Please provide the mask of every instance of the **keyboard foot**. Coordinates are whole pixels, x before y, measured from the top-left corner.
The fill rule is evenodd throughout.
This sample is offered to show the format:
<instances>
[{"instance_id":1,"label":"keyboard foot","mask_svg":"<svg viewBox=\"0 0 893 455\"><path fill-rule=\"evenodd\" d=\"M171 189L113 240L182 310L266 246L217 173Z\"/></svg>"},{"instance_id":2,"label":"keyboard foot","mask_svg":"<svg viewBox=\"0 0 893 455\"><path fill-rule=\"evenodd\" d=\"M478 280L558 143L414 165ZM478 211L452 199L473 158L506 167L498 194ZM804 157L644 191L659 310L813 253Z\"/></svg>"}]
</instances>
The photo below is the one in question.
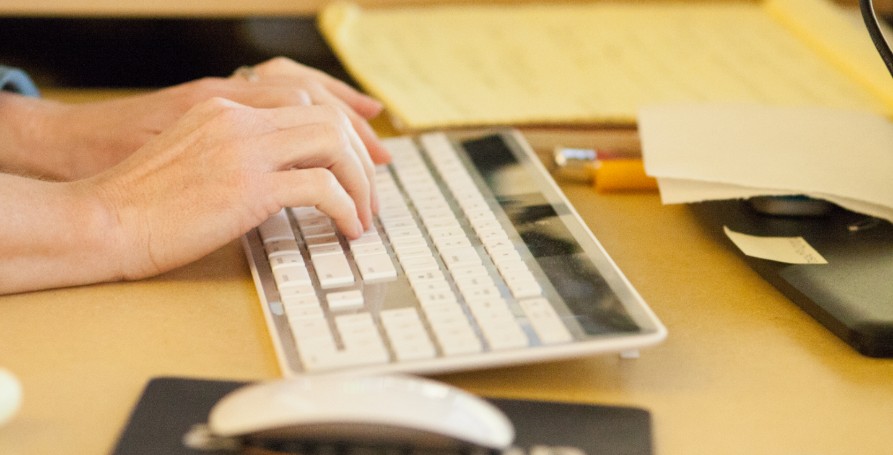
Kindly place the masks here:
<instances>
[{"instance_id":1,"label":"keyboard foot","mask_svg":"<svg viewBox=\"0 0 893 455\"><path fill-rule=\"evenodd\" d=\"M640 356L640 351L636 349L622 351L618 354L620 358L625 360L632 359L638 359Z\"/></svg>"}]
</instances>

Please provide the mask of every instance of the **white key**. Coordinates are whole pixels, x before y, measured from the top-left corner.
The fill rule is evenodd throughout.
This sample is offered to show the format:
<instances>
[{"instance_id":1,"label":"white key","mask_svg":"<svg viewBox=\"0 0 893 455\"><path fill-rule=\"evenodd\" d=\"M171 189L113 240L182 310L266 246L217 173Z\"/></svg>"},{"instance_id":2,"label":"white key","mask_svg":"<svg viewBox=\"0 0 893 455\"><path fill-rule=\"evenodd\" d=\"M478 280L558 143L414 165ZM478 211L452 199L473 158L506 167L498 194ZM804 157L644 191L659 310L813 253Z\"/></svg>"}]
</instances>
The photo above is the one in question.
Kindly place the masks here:
<instances>
[{"instance_id":1,"label":"white key","mask_svg":"<svg viewBox=\"0 0 893 455\"><path fill-rule=\"evenodd\" d=\"M460 227L449 229L441 229L431 233L430 232L432 240L436 243L440 240L451 238L467 238L465 231Z\"/></svg>"},{"instance_id":2,"label":"white key","mask_svg":"<svg viewBox=\"0 0 893 455\"><path fill-rule=\"evenodd\" d=\"M314 207L293 207L291 210L294 217L299 221L323 218L327 218L326 214L319 210Z\"/></svg>"},{"instance_id":3,"label":"white key","mask_svg":"<svg viewBox=\"0 0 893 455\"><path fill-rule=\"evenodd\" d=\"M339 240L337 234L333 233L322 234L314 236L304 236L305 242L308 246L335 245L340 245Z\"/></svg>"},{"instance_id":4,"label":"white key","mask_svg":"<svg viewBox=\"0 0 893 455\"><path fill-rule=\"evenodd\" d=\"M283 304L287 312L289 307L294 306L300 307L307 305L311 305L319 307L319 300L315 294L315 292L304 294L281 294L280 296Z\"/></svg>"},{"instance_id":5,"label":"white key","mask_svg":"<svg viewBox=\"0 0 893 455\"><path fill-rule=\"evenodd\" d=\"M309 352L317 349L334 351L336 346L327 320L322 317L308 317L302 318L289 319L289 325L294 339L302 356L305 352Z\"/></svg>"},{"instance_id":6,"label":"white key","mask_svg":"<svg viewBox=\"0 0 893 455\"><path fill-rule=\"evenodd\" d=\"M439 270L440 268L433 256L427 255L428 256L423 256L399 257L401 263L404 268L408 270L420 271L425 270Z\"/></svg>"},{"instance_id":7,"label":"white key","mask_svg":"<svg viewBox=\"0 0 893 455\"><path fill-rule=\"evenodd\" d=\"M535 298L533 299L523 300L519 302L527 317L542 343L547 344L553 344L571 341L572 336L550 303L545 298Z\"/></svg>"},{"instance_id":8,"label":"white key","mask_svg":"<svg viewBox=\"0 0 893 455\"><path fill-rule=\"evenodd\" d=\"M389 238L392 242L398 242L405 239L422 238L422 232L418 227L414 226L408 226L406 227L397 228L391 229L386 229L387 234Z\"/></svg>"},{"instance_id":9,"label":"white key","mask_svg":"<svg viewBox=\"0 0 893 455\"><path fill-rule=\"evenodd\" d=\"M324 223L322 222L326 220L320 220L320 224L308 225L301 228L301 232L302 236L306 239L322 236L335 235L336 229L330 224Z\"/></svg>"},{"instance_id":10,"label":"white key","mask_svg":"<svg viewBox=\"0 0 893 455\"><path fill-rule=\"evenodd\" d=\"M317 302L307 302L309 303L297 304L285 304L284 307L286 315L289 321L310 318L324 318L325 314Z\"/></svg>"},{"instance_id":11,"label":"white key","mask_svg":"<svg viewBox=\"0 0 893 455\"><path fill-rule=\"evenodd\" d=\"M513 321L513 320L504 322L494 323L490 324L486 323L479 325L490 348L494 350L520 348L528 346L529 340L521 328Z\"/></svg>"},{"instance_id":12,"label":"white key","mask_svg":"<svg viewBox=\"0 0 893 455\"><path fill-rule=\"evenodd\" d=\"M283 298L288 297L296 297L309 295L315 297L316 293L316 289L310 284L303 286L297 286L291 287L284 289L279 290L280 294Z\"/></svg>"},{"instance_id":13,"label":"white key","mask_svg":"<svg viewBox=\"0 0 893 455\"><path fill-rule=\"evenodd\" d=\"M326 299L330 310L337 311L361 308L364 303L363 293L359 290L346 290L348 291L332 292L326 294Z\"/></svg>"},{"instance_id":14,"label":"white key","mask_svg":"<svg viewBox=\"0 0 893 455\"><path fill-rule=\"evenodd\" d=\"M355 257L360 256L378 254L387 254L387 251L384 245L380 242L376 243L356 244L351 244L351 251Z\"/></svg>"},{"instance_id":15,"label":"white key","mask_svg":"<svg viewBox=\"0 0 893 455\"><path fill-rule=\"evenodd\" d=\"M426 246L422 245L412 245L408 246L398 245L394 245L397 256L401 263L406 263L407 259L415 257L429 258L433 261L434 259L430 249Z\"/></svg>"},{"instance_id":16,"label":"white key","mask_svg":"<svg viewBox=\"0 0 893 455\"><path fill-rule=\"evenodd\" d=\"M300 250L295 240L291 239L292 240L274 240L265 244L264 247L268 257L273 257L282 254L300 254Z\"/></svg>"},{"instance_id":17,"label":"white key","mask_svg":"<svg viewBox=\"0 0 893 455\"><path fill-rule=\"evenodd\" d=\"M357 246L362 245L367 245L382 244L381 238L378 232L372 231L365 231L359 238L347 241L352 249Z\"/></svg>"},{"instance_id":18,"label":"white key","mask_svg":"<svg viewBox=\"0 0 893 455\"><path fill-rule=\"evenodd\" d=\"M469 303L469 307L486 340L492 349L505 349L522 347L528 345L528 338L519 325L504 299L491 299L472 302Z\"/></svg>"},{"instance_id":19,"label":"white key","mask_svg":"<svg viewBox=\"0 0 893 455\"><path fill-rule=\"evenodd\" d=\"M436 355L436 349L431 341L417 312L414 308L403 308L401 309L385 310L380 313L381 321L393 349L398 360L413 360L431 358Z\"/></svg>"},{"instance_id":20,"label":"white key","mask_svg":"<svg viewBox=\"0 0 893 455\"><path fill-rule=\"evenodd\" d=\"M401 238L396 241L392 240L391 243L395 250L398 250L410 247L423 247L430 250L427 243L424 238L420 237L413 237L411 238Z\"/></svg>"},{"instance_id":21,"label":"white key","mask_svg":"<svg viewBox=\"0 0 893 455\"><path fill-rule=\"evenodd\" d=\"M472 247L470 240L464 236L451 236L449 237L439 237L434 240L437 251L442 253L459 248Z\"/></svg>"},{"instance_id":22,"label":"white key","mask_svg":"<svg viewBox=\"0 0 893 455\"><path fill-rule=\"evenodd\" d=\"M439 305L422 306L423 310L442 350L445 355L453 355L480 352L483 348L482 344L474 331L462 309L456 304L437 304Z\"/></svg>"},{"instance_id":23,"label":"white key","mask_svg":"<svg viewBox=\"0 0 893 455\"><path fill-rule=\"evenodd\" d=\"M258 226L258 232L264 243L279 240L294 240L295 236L285 211L281 210L275 214Z\"/></svg>"},{"instance_id":24,"label":"white key","mask_svg":"<svg viewBox=\"0 0 893 455\"><path fill-rule=\"evenodd\" d=\"M396 278L397 272L395 267L390 257L387 253L383 252L382 253L365 255L355 257L355 262L361 276L364 281L373 281L387 279Z\"/></svg>"},{"instance_id":25,"label":"white key","mask_svg":"<svg viewBox=\"0 0 893 455\"><path fill-rule=\"evenodd\" d=\"M338 316L335 319L335 324L341 337L345 351L352 351L365 354L376 358L378 362L383 362L388 360L388 354L377 327L369 313L358 313Z\"/></svg>"},{"instance_id":26,"label":"white key","mask_svg":"<svg viewBox=\"0 0 893 455\"><path fill-rule=\"evenodd\" d=\"M438 270L427 270L423 271L414 270L410 271L407 271L406 274L410 282L423 281L442 281L446 279L442 271Z\"/></svg>"},{"instance_id":27,"label":"white key","mask_svg":"<svg viewBox=\"0 0 893 455\"><path fill-rule=\"evenodd\" d=\"M499 248L488 249L489 255L498 268L500 264L509 263L514 263L523 262L519 253L513 248L507 248L503 247Z\"/></svg>"},{"instance_id":28,"label":"white key","mask_svg":"<svg viewBox=\"0 0 893 455\"><path fill-rule=\"evenodd\" d=\"M448 356L455 355L478 353L482 351L483 347L481 342L468 324L464 325L458 324L439 324L432 326L434 332L443 353Z\"/></svg>"},{"instance_id":29,"label":"white key","mask_svg":"<svg viewBox=\"0 0 893 455\"><path fill-rule=\"evenodd\" d=\"M481 259L476 250L472 247L464 247L447 251L446 254L442 254L441 256L448 269L452 270L457 268L474 265L478 265L482 263Z\"/></svg>"},{"instance_id":30,"label":"white key","mask_svg":"<svg viewBox=\"0 0 893 455\"><path fill-rule=\"evenodd\" d=\"M279 254L269 258L270 265L272 269L276 269L282 267L293 265L303 265L304 263L303 256L299 253L289 252Z\"/></svg>"},{"instance_id":31,"label":"white key","mask_svg":"<svg viewBox=\"0 0 893 455\"><path fill-rule=\"evenodd\" d=\"M393 229L397 229L417 226L416 222L409 213L407 208L407 214L405 215L388 217L380 215L381 221L383 226L386 231Z\"/></svg>"},{"instance_id":32,"label":"white key","mask_svg":"<svg viewBox=\"0 0 893 455\"><path fill-rule=\"evenodd\" d=\"M354 282L354 277L348 261L343 255L330 254L328 255L321 255L313 258L313 264L318 278L322 287L325 288L342 286L350 284Z\"/></svg>"},{"instance_id":33,"label":"white key","mask_svg":"<svg viewBox=\"0 0 893 455\"><path fill-rule=\"evenodd\" d=\"M462 228L456 219L454 214L450 211L448 215L438 216L433 216L423 219L426 228L430 231L441 229L449 229Z\"/></svg>"},{"instance_id":34,"label":"white key","mask_svg":"<svg viewBox=\"0 0 893 455\"><path fill-rule=\"evenodd\" d=\"M477 264L466 267L460 267L450 271L454 279L458 282L466 279L470 279L482 277L489 277L489 273L485 267L481 264Z\"/></svg>"},{"instance_id":35,"label":"white key","mask_svg":"<svg viewBox=\"0 0 893 455\"><path fill-rule=\"evenodd\" d=\"M308 246L308 251L312 259L315 260L320 256L331 255L337 255L344 256L344 251L340 244L324 243L325 244L311 245Z\"/></svg>"},{"instance_id":36,"label":"white key","mask_svg":"<svg viewBox=\"0 0 893 455\"><path fill-rule=\"evenodd\" d=\"M479 285L471 286L471 285L460 287L460 292L465 300L466 302L483 301L501 297L500 291L496 286L491 284L492 285Z\"/></svg>"},{"instance_id":37,"label":"white key","mask_svg":"<svg viewBox=\"0 0 893 455\"><path fill-rule=\"evenodd\" d=\"M509 288L512 294L516 299L520 299L539 296L542 295L542 287L536 280L535 276L528 270L520 270L507 277L504 276L506 284Z\"/></svg>"},{"instance_id":38,"label":"white key","mask_svg":"<svg viewBox=\"0 0 893 455\"><path fill-rule=\"evenodd\" d=\"M417 293L416 297L419 301L420 306L425 307L431 307L446 304L453 305L457 305L458 300L452 290L448 289L447 290Z\"/></svg>"},{"instance_id":39,"label":"white key","mask_svg":"<svg viewBox=\"0 0 893 455\"><path fill-rule=\"evenodd\" d=\"M279 267L273 270L273 276L278 288L281 290L294 287L304 287L312 284L311 278L309 272L305 266L300 264L293 264L295 265Z\"/></svg>"}]
</instances>

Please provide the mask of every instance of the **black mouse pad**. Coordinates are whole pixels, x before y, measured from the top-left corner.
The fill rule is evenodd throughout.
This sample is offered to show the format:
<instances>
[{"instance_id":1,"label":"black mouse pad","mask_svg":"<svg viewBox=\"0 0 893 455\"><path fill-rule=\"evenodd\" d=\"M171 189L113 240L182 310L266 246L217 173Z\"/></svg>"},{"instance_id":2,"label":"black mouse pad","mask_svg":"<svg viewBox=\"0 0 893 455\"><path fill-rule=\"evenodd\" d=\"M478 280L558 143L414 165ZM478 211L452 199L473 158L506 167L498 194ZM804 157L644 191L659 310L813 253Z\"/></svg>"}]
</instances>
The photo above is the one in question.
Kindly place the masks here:
<instances>
[{"instance_id":1,"label":"black mouse pad","mask_svg":"<svg viewBox=\"0 0 893 455\"><path fill-rule=\"evenodd\" d=\"M512 421L517 433L513 455L532 454L555 454L568 455L599 454L650 455L652 451L651 418L647 410L637 408L523 400L491 399ZM238 382L163 377L151 380L143 392L114 450L113 455L161 454L220 455L239 453L225 450L214 451L190 449L182 444L183 437L194 425L205 423L212 406L227 393L245 384ZM344 453L351 453L348 448Z\"/></svg>"}]
</instances>

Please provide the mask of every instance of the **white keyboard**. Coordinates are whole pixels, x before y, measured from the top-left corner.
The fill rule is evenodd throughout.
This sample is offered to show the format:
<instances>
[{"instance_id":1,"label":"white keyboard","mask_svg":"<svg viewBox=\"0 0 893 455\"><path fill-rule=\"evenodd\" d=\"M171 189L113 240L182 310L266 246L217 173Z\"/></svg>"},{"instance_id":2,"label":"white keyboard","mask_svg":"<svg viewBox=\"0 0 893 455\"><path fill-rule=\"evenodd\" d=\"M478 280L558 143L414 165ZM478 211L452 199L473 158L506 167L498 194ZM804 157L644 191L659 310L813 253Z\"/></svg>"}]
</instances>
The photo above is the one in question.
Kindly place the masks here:
<instances>
[{"instance_id":1,"label":"white keyboard","mask_svg":"<svg viewBox=\"0 0 893 455\"><path fill-rule=\"evenodd\" d=\"M242 239L284 374L373 371L442 372L581 355L588 353L631 350L661 340L665 330L614 267L557 190L517 132L504 132L466 141L463 147L443 132L385 140L394 162L376 169L376 185L381 206L373 227L357 240L346 240L326 215L311 207L284 209ZM488 152L469 146L480 143L503 148L494 155L510 162L494 169L479 158ZM553 264L588 262L593 254L601 261L555 274ZM525 210L551 209L544 218L525 221ZM582 282L593 289L577 289L583 272ZM616 325L618 310L625 321ZM558 239L539 241L555 234ZM596 320L604 312L605 322Z\"/></svg>"}]
</instances>

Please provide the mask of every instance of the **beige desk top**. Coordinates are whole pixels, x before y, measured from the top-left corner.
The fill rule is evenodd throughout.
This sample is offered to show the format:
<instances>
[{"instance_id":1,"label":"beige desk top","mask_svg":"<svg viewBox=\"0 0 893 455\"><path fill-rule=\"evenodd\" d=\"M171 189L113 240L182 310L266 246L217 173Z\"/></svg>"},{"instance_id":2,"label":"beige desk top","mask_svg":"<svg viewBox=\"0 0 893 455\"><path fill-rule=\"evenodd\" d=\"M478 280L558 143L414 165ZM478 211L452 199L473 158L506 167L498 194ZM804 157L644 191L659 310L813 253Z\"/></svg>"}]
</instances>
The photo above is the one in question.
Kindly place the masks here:
<instances>
[{"instance_id":1,"label":"beige desk top","mask_svg":"<svg viewBox=\"0 0 893 455\"><path fill-rule=\"evenodd\" d=\"M644 351L639 359L625 361L613 356L441 376L442 380L481 394L640 406L653 412L656 450L660 454L889 454L893 445L893 361L864 358L827 332L751 271L727 245L711 241L685 206L661 206L656 194L596 195L584 184L563 184L565 192L617 263L670 330L664 344ZM164 375L251 380L278 376L278 371L246 262L238 242L233 242L203 260L154 279L0 297L0 365L13 371L23 383L26 403L14 422L0 429L1 454L108 454L147 380Z\"/></svg>"}]
</instances>

